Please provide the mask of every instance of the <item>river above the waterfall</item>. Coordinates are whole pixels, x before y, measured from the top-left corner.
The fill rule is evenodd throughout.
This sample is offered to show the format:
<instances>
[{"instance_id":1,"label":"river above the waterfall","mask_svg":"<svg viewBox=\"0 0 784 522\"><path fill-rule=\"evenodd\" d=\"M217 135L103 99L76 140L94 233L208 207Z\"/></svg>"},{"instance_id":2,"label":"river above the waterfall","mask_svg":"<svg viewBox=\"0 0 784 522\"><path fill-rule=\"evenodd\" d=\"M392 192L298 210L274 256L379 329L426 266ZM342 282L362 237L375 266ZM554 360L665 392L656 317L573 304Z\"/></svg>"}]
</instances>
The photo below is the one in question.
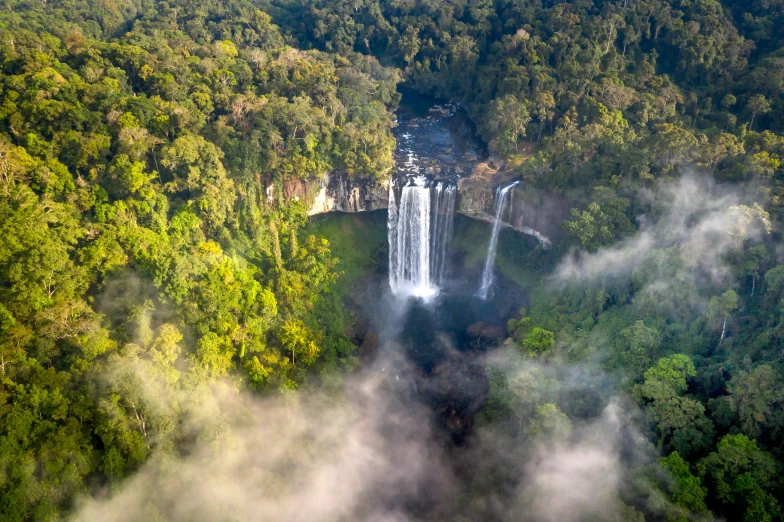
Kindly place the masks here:
<instances>
[{"instance_id":1,"label":"river above the waterfall","mask_svg":"<svg viewBox=\"0 0 784 522\"><path fill-rule=\"evenodd\" d=\"M476 137L476 130L465 109L453 102L424 95L408 89L401 89L403 96L396 114L397 127L393 130L397 141L395 153L396 167L400 175L411 175L420 174L439 177L457 177L469 174L476 165L488 159L488 153L485 144Z\"/></svg>"}]
</instances>

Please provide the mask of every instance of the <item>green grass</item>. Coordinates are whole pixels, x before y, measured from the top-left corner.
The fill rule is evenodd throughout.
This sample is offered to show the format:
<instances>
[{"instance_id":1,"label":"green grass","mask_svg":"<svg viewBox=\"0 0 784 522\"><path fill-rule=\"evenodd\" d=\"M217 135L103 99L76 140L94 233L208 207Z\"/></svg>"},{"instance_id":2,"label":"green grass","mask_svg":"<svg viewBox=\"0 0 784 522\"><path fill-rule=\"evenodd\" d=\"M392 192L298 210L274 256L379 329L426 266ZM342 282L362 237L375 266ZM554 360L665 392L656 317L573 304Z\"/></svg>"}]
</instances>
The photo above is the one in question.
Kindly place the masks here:
<instances>
[{"instance_id":1,"label":"green grass","mask_svg":"<svg viewBox=\"0 0 784 522\"><path fill-rule=\"evenodd\" d=\"M500 231L495 268L499 273L521 286L530 287L537 284L545 272L546 264L543 259L549 254L542 251L538 243L534 238L511 229L505 228ZM466 253L464 262L467 267L483 268L492 231L491 224L461 216L455 216L455 235L452 248Z\"/></svg>"},{"instance_id":2,"label":"green grass","mask_svg":"<svg viewBox=\"0 0 784 522\"><path fill-rule=\"evenodd\" d=\"M311 218L308 228L308 232L324 237L329 241L332 254L339 259L339 269L341 273L339 280L339 285L344 288L350 287L353 282L365 275L375 272L377 268L378 257L382 249L386 247L387 237L386 212L382 211L350 213L333 212Z\"/></svg>"}]
</instances>

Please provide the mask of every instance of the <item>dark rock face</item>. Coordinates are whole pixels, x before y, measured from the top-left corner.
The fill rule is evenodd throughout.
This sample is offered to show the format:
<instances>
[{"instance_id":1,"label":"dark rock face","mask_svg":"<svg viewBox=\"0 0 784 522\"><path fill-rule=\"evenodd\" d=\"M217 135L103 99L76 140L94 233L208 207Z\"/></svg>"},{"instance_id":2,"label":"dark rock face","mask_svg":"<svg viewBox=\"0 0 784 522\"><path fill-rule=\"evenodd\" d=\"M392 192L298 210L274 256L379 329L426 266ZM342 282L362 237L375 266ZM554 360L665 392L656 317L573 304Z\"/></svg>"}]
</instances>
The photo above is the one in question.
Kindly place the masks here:
<instances>
[{"instance_id":1,"label":"dark rock face","mask_svg":"<svg viewBox=\"0 0 784 522\"><path fill-rule=\"evenodd\" d=\"M365 336L361 344L360 349L362 354L368 354L375 353L379 346L379 334L374 331L369 331Z\"/></svg>"},{"instance_id":2,"label":"dark rock face","mask_svg":"<svg viewBox=\"0 0 784 522\"><path fill-rule=\"evenodd\" d=\"M470 325L466 331L466 335L470 338L481 339L491 342L502 340L506 338L506 330L503 326L495 325L488 325L481 321Z\"/></svg>"},{"instance_id":3,"label":"dark rock face","mask_svg":"<svg viewBox=\"0 0 784 522\"><path fill-rule=\"evenodd\" d=\"M466 331L466 335L471 338L477 338L481 336L482 332L486 327L484 322L480 321L475 323L474 323L469 326Z\"/></svg>"},{"instance_id":4,"label":"dark rock face","mask_svg":"<svg viewBox=\"0 0 784 522\"><path fill-rule=\"evenodd\" d=\"M362 212L388 208L388 182L377 184L371 180L352 180L344 173L335 171L326 175L320 181L306 182L299 179L289 179L284 181L282 185L283 198L287 200L296 200L303 201L308 209L310 215L325 213L336 211L343 212ZM267 202L273 202L276 196L276 187L271 185L265 189Z\"/></svg>"},{"instance_id":5,"label":"dark rock face","mask_svg":"<svg viewBox=\"0 0 784 522\"><path fill-rule=\"evenodd\" d=\"M389 188L388 181L374 186L370 181L353 181L339 173L326 175L320 183L308 185L302 182L284 185L284 198L289 199L299 199L310 202L309 214L314 215L333 211L348 212L362 212L388 208ZM570 206L568 200L562 196L545 193L530 193L523 186L514 188L510 195L503 221L505 225L535 237L545 245L559 241L563 235L561 224L567 219ZM459 178L456 211L473 218L492 222L495 188L505 180L503 175L496 176Z\"/></svg>"},{"instance_id":6,"label":"dark rock face","mask_svg":"<svg viewBox=\"0 0 784 522\"><path fill-rule=\"evenodd\" d=\"M486 326L482 331L482 337L490 341L497 341L502 340L506 338L506 329L502 326Z\"/></svg>"},{"instance_id":7,"label":"dark rock face","mask_svg":"<svg viewBox=\"0 0 784 522\"><path fill-rule=\"evenodd\" d=\"M543 244L558 242L563 236L561 224L569 218L569 210L571 206L568 199L560 195L540 192L530 192L522 182L510 191L502 218L504 224L524 233L534 236ZM486 167L469 177L458 180L458 194L457 207L458 211L470 217L487 221L493 221L495 188L513 178L501 171L493 171Z\"/></svg>"}]
</instances>

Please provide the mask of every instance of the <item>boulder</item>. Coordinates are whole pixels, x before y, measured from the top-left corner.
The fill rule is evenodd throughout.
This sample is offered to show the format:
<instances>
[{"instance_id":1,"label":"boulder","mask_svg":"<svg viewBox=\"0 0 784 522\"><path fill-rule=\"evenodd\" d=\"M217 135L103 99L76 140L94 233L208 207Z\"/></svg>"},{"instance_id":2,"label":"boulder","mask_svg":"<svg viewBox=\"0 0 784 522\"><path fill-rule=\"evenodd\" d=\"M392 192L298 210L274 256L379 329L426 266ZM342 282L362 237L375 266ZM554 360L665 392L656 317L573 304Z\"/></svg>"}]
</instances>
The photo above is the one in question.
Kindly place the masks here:
<instances>
[{"instance_id":1,"label":"boulder","mask_svg":"<svg viewBox=\"0 0 784 522\"><path fill-rule=\"evenodd\" d=\"M500 340L505 339L507 335L505 326L487 326L481 330L481 337L486 340L491 341L496 341Z\"/></svg>"},{"instance_id":2,"label":"boulder","mask_svg":"<svg viewBox=\"0 0 784 522\"><path fill-rule=\"evenodd\" d=\"M467 328L466 333L469 337L473 338L477 338L481 336L483 331L486 327L484 322L480 321L472 324Z\"/></svg>"}]
</instances>

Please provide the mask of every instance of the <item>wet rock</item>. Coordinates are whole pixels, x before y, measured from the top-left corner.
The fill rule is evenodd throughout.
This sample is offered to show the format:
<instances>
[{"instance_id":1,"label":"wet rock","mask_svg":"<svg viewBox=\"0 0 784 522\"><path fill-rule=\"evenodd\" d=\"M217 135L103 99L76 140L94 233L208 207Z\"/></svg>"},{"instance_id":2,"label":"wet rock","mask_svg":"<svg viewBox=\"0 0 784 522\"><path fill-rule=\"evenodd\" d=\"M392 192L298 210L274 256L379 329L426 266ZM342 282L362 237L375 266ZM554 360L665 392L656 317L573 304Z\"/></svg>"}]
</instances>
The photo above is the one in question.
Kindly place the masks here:
<instances>
[{"instance_id":1,"label":"wet rock","mask_svg":"<svg viewBox=\"0 0 784 522\"><path fill-rule=\"evenodd\" d=\"M369 321L365 318L361 317L354 321L346 330L348 335L352 340L355 344L361 344L368 334L369 325Z\"/></svg>"},{"instance_id":2,"label":"wet rock","mask_svg":"<svg viewBox=\"0 0 784 522\"><path fill-rule=\"evenodd\" d=\"M495 294L494 304L498 314L498 318L505 322L509 318L515 318L519 319L519 310L524 306L528 306L528 296L524 288L520 287L513 282L503 278L499 278L499 291Z\"/></svg>"},{"instance_id":3,"label":"wet rock","mask_svg":"<svg viewBox=\"0 0 784 522\"><path fill-rule=\"evenodd\" d=\"M477 338L481 336L483 331L486 326L484 322L480 321L475 323L474 323L469 326L466 331L466 335L472 338Z\"/></svg>"},{"instance_id":4,"label":"wet rock","mask_svg":"<svg viewBox=\"0 0 784 522\"><path fill-rule=\"evenodd\" d=\"M481 321L470 325L466 331L467 336L475 339L480 338L484 341L497 341L506 338L506 329L504 326L496 325L488 325Z\"/></svg>"},{"instance_id":5,"label":"wet rock","mask_svg":"<svg viewBox=\"0 0 784 522\"><path fill-rule=\"evenodd\" d=\"M509 192L502 220L502 224L534 237L543 245L547 246L560 239L563 234L561 225L569 216L569 201L563 196L539 192L529 191L523 182ZM514 179L516 175L503 167L498 167L489 162L476 164L470 175L458 179L458 195L456 211L473 218L490 222L494 222L494 200L496 187Z\"/></svg>"},{"instance_id":6,"label":"wet rock","mask_svg":"<svg viewBox=\"0 0 784 522\"><path fill-rule=\"evenodd\" d=\"M506 338L506 328L502 326L487 326L481 330L481 334L482 338L488 341L497 341Z\"/></svg>"}]
</instances>

